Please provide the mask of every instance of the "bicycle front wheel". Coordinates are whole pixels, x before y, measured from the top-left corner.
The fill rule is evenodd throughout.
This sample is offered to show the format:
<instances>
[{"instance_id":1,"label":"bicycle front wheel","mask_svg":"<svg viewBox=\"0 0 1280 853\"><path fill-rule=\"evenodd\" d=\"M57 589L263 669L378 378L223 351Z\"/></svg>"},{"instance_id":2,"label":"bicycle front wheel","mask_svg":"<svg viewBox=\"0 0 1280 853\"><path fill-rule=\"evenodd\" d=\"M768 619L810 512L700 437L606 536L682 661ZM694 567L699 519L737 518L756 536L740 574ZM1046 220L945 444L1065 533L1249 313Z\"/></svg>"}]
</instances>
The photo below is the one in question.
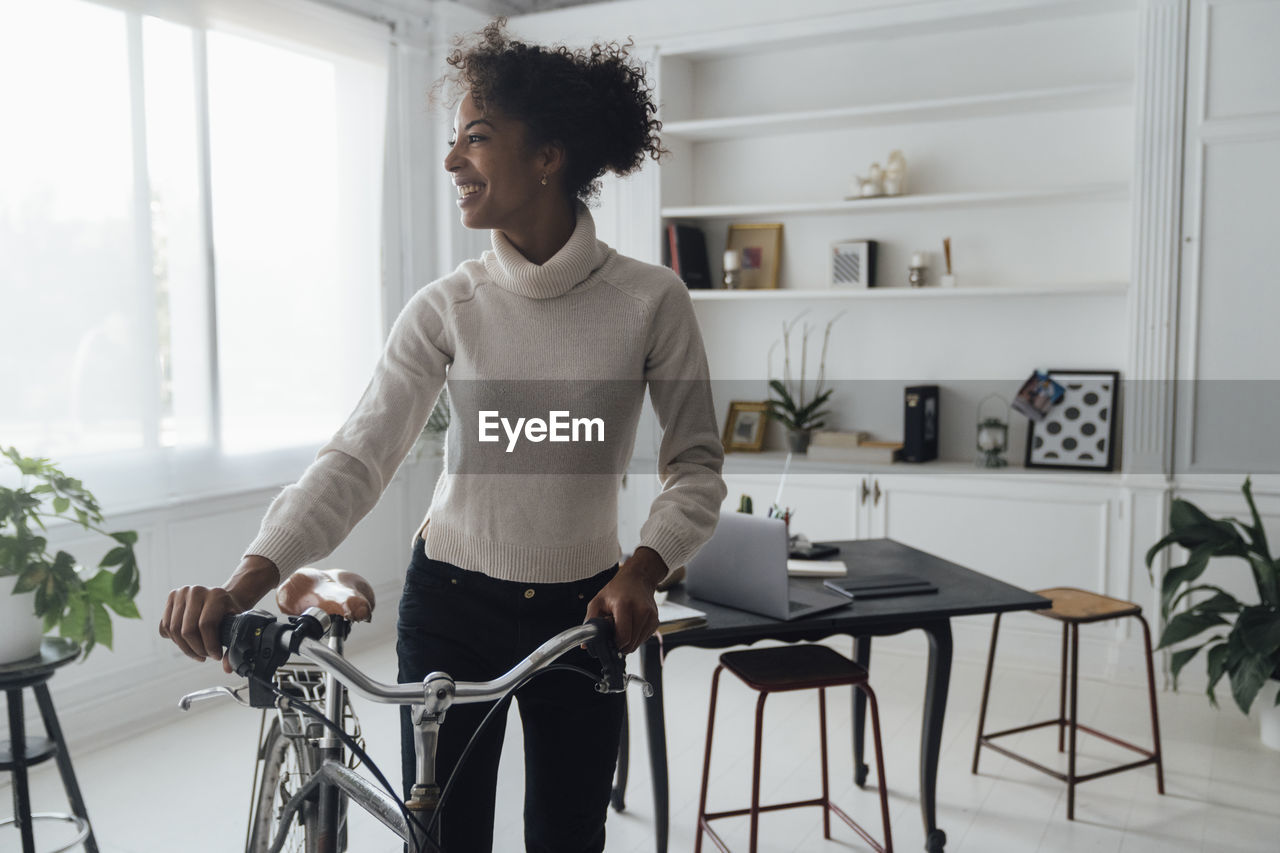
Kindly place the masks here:
<instances>
[{"instance_id":1,"label":"bicycle front wheel","mask_svg":"<svg viewBox=\"0 0 1280 853\"><path fill-rule=\"evenodd\" d=\"M318 833L318 817L314 802L305 802L290 818L286 827L283 822L285 807L314 770L318 759L314 749L303 736L285 734L278 718L273 721L261 748L262 769L258 788L255 794L252 822L246 853L268 853L279 834L285 834L281 853L312 853L316 848Z\"/></svg>"}]
</instances>

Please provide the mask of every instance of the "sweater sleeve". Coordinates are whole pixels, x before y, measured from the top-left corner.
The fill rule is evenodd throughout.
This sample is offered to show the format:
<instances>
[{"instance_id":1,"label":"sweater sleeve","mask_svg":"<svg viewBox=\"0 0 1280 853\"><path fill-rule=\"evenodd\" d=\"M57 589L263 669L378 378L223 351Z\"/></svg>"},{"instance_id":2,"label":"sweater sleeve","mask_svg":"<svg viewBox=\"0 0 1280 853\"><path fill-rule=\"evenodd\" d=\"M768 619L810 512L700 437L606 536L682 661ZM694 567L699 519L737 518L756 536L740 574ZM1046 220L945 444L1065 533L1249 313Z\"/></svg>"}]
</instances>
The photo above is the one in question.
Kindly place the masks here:
<instances>
[{"instance_id":1,"label":"sweater sleeve","mask_svg":"<svg viewBox=\"0 0 1280 853\"><path fill-rule=\"evenodd\" d=\"M654 549L671 570L685 564L710 537L715 528L726 489L722 479L723 449L716 423L706 355L693 307L685 286L672 276L673 282L665 289L651 320L645 374L652 403L662 431L657 472L664 488L651 505L650 513L640 532L640 545Z\"/></svg>"},{"instance_id":2,"label":"sweater sleeve","mask_svg":"<svg viewBox=\"0 0 1280 853\"><path fill-rule=\"evenodd\" d=\"M442 318L443 302L436 287L428 286L415 295L397 318L367 388L346 422L320 450L299 481L285 488L271 504L256 537L244 552L273 560L282 580L300 567L329 555L377 502L420 433L442 388L452 355Z\"/></svg>"}]
</instances>

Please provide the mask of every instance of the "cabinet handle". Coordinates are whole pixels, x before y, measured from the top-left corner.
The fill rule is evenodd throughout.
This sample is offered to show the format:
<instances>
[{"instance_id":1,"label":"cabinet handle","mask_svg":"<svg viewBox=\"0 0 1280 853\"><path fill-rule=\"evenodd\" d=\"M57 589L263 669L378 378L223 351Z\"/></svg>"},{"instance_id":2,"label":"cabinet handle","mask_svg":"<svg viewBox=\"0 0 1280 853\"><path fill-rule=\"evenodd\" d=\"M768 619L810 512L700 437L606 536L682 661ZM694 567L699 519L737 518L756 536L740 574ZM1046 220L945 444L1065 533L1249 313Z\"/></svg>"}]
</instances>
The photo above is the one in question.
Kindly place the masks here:
<instances>
[{"instance_id":1,"label":"cabinet handle","mask_svg":"<svg viewBox=\"0 0 1280 853\"><path fill-rule=\"evenodd\" d=\"M861 482L861 494L860 505L865 505L869 496L870 492L868 481L865 477Z\"/></svg>"},{"instance_id":2,"label":"cabinet handle","mask_svg":"<svg viewBox=\"0 0 1280 853\"><path fill-rule=\"evenodd\" d=\"M882 493L877 480L874 485L874 494L873 505L878 506L879 501L881 497Z\"/></svg>"}]
</instances>

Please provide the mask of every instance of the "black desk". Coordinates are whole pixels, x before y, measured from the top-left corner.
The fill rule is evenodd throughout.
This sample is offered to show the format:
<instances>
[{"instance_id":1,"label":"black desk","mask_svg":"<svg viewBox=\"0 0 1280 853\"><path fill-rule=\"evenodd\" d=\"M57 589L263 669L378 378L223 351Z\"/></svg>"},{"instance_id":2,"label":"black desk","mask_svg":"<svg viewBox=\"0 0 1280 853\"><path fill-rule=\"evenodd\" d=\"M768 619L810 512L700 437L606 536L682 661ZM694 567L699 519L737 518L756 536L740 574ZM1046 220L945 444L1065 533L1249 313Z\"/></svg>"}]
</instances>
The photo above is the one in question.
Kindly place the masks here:
<instances>
[{"instance_id":1,"label":"black desk","mask_svg":"<svg viewBox=\"0 0 1280 853\"><path fill-rule=\"evenodd\" d=\"M765 640L812 641L843 634L855 637L855 658L866 667L870 662L870 638L919 629L926 633L930 645L920 749L920 795L928 852L941 853L946 835L936 824L936 777L952 656L951 617L1048 608L1049 600L889 539L838 542L842 552L834 559L845 561L852 570L902 570L928 579L939 588L936 594L865 600L797 621L783 622L688 597L683 588L672 589L668 599L707 612L708 626L666 635L661 644L653 637L640 649L643 676L654 687L654 695L644 702L654 791L657 851L667 853L669 801L661 656L683 646L720 648ZM865 783L867 768L862 761L865 697L854 691L854 756L857 784ZM819 579L800 579L800 583L821 584Z\"/></svg>"}]
</instances>

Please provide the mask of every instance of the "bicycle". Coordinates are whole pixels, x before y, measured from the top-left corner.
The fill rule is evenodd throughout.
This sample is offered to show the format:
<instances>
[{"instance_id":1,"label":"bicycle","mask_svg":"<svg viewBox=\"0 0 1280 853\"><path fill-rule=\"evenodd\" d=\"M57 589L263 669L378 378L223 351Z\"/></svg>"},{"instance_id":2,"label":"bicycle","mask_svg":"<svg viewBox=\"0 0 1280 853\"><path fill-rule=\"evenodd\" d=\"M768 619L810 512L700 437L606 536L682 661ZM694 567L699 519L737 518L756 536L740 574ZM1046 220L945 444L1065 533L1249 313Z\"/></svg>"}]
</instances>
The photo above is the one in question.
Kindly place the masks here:
<instances>
[{"instance_id":1,"label":"bicycle","mask_svg":"<svg viewBox=\"0 0 1280 853\"><path fill-rule=\"evenodd\" d=\"M419 684L384 684L369 677L342 656L351 621L312 606L301 614L281 619L258 609L224 618L219 634L234 671L248 680L238 688L212 687L183 696L178 705L185 711L200 700L228 696L244 706L277 711L270 727L260 726L258 765L246 842L247 853L280 853L284 848L309 853L339 853L346 849L346 819L348 802L363 808L407 844L412 853L444 853L436 832L450 790L448 779L440 786L436 777L436 741L447 710L454 704L494 702L472 741L520 686L543 672L566 668L594 679L597 692L622 693L630 683L639 683L647 696L653 690L645 681L625 671L625 662L613 643L612 623L598 619L567 629L546 641L504 674L488 682L457 682L445 672L432 672ZM349 702L348 689L370 701L410 707L416 742L415 784L405 801L367 755L359 739L359 723ZM565 652L583 645L602 667L600 675L556 661ZM370 769L378 784L355 772L347 752ZM459 767L468 759L470 744L457 762ZM310 663L288 662L296 654ZM323 700L323 713L313 706Z\"/></svg>"}]
</instances>

